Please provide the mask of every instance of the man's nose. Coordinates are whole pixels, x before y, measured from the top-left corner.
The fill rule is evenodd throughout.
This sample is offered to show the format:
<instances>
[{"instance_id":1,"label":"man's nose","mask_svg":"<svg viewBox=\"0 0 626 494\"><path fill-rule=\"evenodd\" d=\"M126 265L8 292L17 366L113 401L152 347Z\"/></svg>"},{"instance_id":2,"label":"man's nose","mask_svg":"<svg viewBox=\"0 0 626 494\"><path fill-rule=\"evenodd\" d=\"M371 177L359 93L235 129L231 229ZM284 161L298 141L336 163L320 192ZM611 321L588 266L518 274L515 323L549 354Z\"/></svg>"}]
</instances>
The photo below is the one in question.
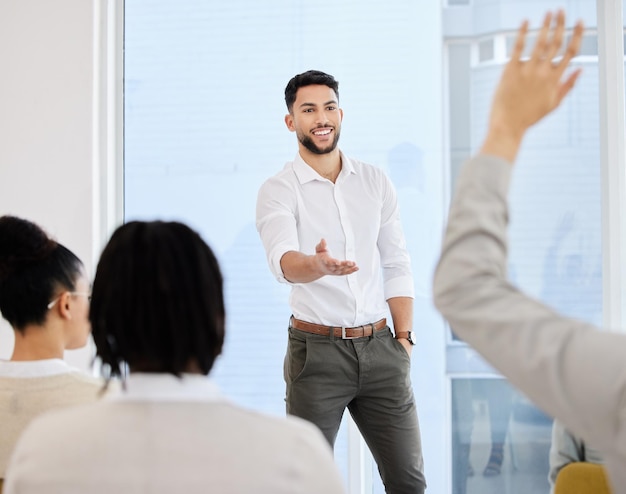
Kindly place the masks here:
<instances>
[{"instance_id":1,"label":"man's nose","mask_svg":"<svg viewBox=\"0 0 626 494\"><path fill-rule=\"evenodd\" d=\"M325 111L324 110L317 112L316 119L316 124L324 126L328 123L328 119Z\"/></svg>"}]
</instances>

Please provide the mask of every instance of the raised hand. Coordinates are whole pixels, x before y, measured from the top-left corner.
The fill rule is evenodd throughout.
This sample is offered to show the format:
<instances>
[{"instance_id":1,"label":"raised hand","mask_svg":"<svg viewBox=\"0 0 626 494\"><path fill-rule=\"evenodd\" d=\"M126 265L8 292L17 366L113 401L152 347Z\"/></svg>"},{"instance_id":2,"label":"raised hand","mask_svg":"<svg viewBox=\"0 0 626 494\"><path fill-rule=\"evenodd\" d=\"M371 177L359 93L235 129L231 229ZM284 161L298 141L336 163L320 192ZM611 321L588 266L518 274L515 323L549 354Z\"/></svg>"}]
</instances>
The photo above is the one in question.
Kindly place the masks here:
<instances>
[{"instance_id":1,"label":"raised hand","mask_svg":"<svg viewBox=\"0 0 626 494\"><path fill-rule=\"evenodd\" d=\"M481 151L486 154L495 154L513 162L522 139L527 129L555 109L573 87L581 71L577 69L563 80L563 76L571 60L579 51L584 29L582 22L578 22L574 28L572 37L560 59L555 58L563 46L565 27L565 13L559 10L554 17L551 13L547 13L530 57L527 61L522 59L528 28L528 21L524 22L520 28L511 58L504 70L493 99L488 134Z\"/></svg>"}]
</instances>

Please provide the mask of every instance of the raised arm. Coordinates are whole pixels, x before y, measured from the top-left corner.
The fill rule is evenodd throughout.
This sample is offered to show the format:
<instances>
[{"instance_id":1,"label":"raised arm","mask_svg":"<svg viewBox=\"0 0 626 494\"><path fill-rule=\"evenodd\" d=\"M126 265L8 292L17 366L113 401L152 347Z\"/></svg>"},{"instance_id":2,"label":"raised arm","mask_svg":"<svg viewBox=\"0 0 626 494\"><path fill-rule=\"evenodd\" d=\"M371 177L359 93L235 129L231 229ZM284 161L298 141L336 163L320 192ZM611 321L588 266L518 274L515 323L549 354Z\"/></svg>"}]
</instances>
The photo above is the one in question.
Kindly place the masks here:
<instances>
[{"instance_id":1,"label":"raised arm","mask_svg":"<svg viewBox=\"0 0 626 494\"><path fill-rule=\"evenodd\" d=\"M463 168L457 181L457 189L451 206L441 257L434 276L434 294L435 304L457 335L471 345L516 386L546 412L562 421L569 430L605 450L613 449L620 422L616 418L626 396L626 379L624 371L626 335L599 331L585 323L564 317L518 290L508 282L506 274L508 243L508 189L513 161L527 129L559 105L576 81L578 70L562 80L567 64L578 51L583 33L582 24L577 24L561 61L552 61L563 42L565 21L562 11L557 15L554 29L550 29L553 18L547 15L529 61L520 60L527 31L526 22L520 29L513 56L504 71L493 101L489 130L480 154L469 161Z\"/></svg>"}]
</instances>

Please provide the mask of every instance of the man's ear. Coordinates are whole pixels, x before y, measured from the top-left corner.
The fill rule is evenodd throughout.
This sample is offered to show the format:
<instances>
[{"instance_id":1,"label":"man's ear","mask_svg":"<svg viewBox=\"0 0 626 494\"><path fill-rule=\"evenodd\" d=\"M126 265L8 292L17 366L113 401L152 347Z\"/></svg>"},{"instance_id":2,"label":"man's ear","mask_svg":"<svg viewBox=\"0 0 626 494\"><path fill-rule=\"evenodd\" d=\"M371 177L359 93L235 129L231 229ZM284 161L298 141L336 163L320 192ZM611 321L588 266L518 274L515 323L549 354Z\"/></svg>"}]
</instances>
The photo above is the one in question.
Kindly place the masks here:
<instances>
[{"instance_id":1,"label":"man's ear","mask_svg":"<svg viewBox=\"0 0 626 494\"><path fill-rule=\"evenodd\" d=\"M285 123L287 127L291 132L295 132L295 128L293 120L293 115L290 113L288 113L285 117Z\"/></svg>"}]
</instances>

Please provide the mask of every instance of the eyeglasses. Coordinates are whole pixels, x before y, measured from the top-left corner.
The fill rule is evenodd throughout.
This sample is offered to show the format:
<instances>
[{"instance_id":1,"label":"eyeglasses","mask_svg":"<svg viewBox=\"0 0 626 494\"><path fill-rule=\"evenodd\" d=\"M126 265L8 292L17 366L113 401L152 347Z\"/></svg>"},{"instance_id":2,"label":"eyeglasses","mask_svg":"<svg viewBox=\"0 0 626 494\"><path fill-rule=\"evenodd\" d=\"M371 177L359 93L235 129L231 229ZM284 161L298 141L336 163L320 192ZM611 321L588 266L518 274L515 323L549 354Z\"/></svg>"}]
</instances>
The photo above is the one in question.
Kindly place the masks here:
<instances>
[{"instance_id":1,"label":"eyeglasses","mask_svg":"<svg viewBox=\"0 0 626 494\"><path fill-rule=\"evenodd\" d=\"M88 301L91 301L91 293L89 292L65 292L63 293L68 293L73 296L83 296L87 297ZM62 294L47 305L47 309L51 309L60 299L63 295L64 294Z\"/></svg>"}]
</instances>

